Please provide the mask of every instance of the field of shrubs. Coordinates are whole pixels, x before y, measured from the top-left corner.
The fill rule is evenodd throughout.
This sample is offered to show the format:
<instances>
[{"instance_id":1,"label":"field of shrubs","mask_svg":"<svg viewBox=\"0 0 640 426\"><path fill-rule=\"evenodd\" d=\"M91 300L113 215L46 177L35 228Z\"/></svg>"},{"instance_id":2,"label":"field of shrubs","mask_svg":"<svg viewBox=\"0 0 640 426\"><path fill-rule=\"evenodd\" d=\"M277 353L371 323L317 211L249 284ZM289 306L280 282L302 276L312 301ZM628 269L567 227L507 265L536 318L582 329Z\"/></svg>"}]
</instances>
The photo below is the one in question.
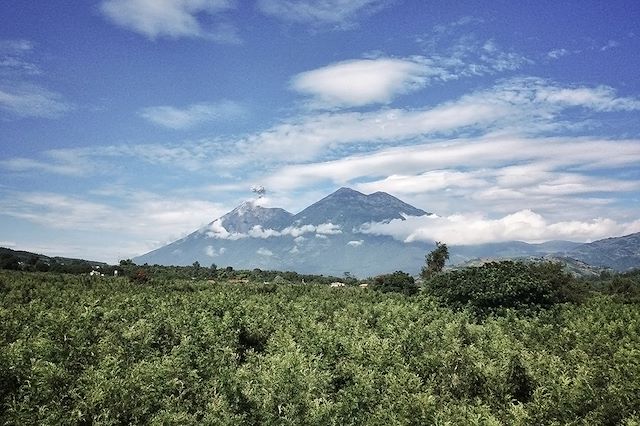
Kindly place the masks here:
<instances>
[{"instance_id":1,"label":"field of shrubs","mask_svg":"<svg viewBox=\"0 0 640 426\"><path fill-rule=\"evenodd\" d=\"M0 271L0 425L70 424L364 425L541 425L545 424L604 425L638 425L640 421L640 273L604 277L592 282L573 280L551 265L531 266L507 262L437 274L418 287L399 272L370 281L367 289L351 278L343 288L330 288L327 282L256 272L240 279L229 271L202 272L193 279L149 269L102 277L44 272Z\"/></svg>"}]
</instances>

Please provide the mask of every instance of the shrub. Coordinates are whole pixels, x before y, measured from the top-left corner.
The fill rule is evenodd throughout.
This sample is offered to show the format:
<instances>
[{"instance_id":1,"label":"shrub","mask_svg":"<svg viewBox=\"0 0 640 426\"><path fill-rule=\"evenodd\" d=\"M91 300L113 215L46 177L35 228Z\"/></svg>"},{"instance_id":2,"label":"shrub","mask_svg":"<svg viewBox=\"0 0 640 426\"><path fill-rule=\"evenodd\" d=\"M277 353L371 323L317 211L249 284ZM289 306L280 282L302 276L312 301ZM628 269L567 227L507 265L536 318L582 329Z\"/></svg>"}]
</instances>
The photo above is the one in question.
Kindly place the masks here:
<instances>
[{"instance_id":1,"label":"shrub","mask_svg":"<svg viewBox=\"0 0 640 426\"><path fill-rule=\"evenodd\" d=\"M139 269L133 274L129 277L130 282L141 284L147 283L150 279L150 278L146 271Z\"/></svg>"},{"instance_id":2,"label":"shrub","mask_svg":"<svg viewBox=\"0 0 640 426\"><path fill-rule=\"evenodd\" d=\"M391 274L381 275L374 278L372 289L386 293L387 292L395 292L402 293L406 295L412 295L417 293L418 289L413 277L406 273L401 271L397 271Z\"/></svg>"},{"instance_id":3,"label":"shrub","mask_svg":"<svg viewBox=\"0 0 640 426\"><path fill-rule=\"evenodd\" d=\"M560 265L547 262L528 264L518 262L505 261L489 263L479 267L471 267L433 276L430 280L425 282L424 291L438 298L444 305L457 309L468 307L477 314L484 315L491 313L496 313L507 308L531 310L549 307L554 304L569 301L568 290L573 281L571 276L563 272Z\"/></svg>"}]
</instances>

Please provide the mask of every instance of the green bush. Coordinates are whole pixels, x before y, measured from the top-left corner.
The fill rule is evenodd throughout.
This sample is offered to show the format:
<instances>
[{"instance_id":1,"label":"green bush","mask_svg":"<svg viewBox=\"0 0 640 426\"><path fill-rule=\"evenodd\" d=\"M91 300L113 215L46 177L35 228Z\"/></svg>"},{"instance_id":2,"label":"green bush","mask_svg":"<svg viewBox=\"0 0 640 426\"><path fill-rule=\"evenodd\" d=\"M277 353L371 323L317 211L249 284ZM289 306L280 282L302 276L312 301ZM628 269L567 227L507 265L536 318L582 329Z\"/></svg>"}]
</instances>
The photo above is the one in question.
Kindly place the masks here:
<instances>
[{"instance_id":1,"label":"green bush","mask_svg":"<svg viewBox=\"0 0 640 426\"><path fill-rule=\"evenodd\" d=\"M406 295L412 295L418 292L418 288L413 277L406 273L401 271L397 271L391 274L381 275L374 278L372 287L373 289L384 293L391 292L395 292L402 293Z\"/></svg>"},{"instance_id":2,"label":"green bush","mask_svg":"<svg viewBox=\"0 0 640 426\"><path fill-rule=\"evenodd\" d=\"M423 285L424 293L437 297L444 305L457 309L469 308L478 315L484 316L491 313L498 313L509 308L525 310L535 310L568 301L573 277L563 272L560 265L546 262L526 264L520 262L504 261L488 263L479 267L472 267L452 271L434 276Z\"/></svg>"}]
</instances>

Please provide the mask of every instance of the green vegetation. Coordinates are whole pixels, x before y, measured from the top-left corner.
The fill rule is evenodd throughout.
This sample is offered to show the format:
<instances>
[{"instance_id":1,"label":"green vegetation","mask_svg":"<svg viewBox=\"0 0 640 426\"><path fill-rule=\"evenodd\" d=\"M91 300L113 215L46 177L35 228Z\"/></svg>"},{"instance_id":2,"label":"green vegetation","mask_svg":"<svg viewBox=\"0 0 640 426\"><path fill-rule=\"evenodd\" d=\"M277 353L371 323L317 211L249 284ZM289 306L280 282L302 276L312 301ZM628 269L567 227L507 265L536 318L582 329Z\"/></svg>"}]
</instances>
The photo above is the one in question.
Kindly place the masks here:
<instances>
[{"instance_id":1,"label":"green vegetation","mask_svg":"<svg viewBox=\"0 0 640 426\"><path fill-rule=\"evenodd\" d=\"M395 292L402 293L406 295L412 295L418 293L418 288L413 277L408 274L401 271L397 271L391 274L381 275L374 278L372 289L383 292Z\"/></svg>"},{"instance_id":2,"label":"green vegetation","mask_svg":"<svg viewBox=\"0 0 640 426\"><path fill-rule=\"evenodd\" d=\"M611 424L636 425L640 420L640 305L636 304L640 273L605 276L591 282L574 282L549 265L533 267L509 263L436 274L422 285L425 290L410 296L355 287L328 288L332 279L269 271L198 267L196 280L190 277L196 267L172 268L121 265L126 276L108 277L0 270L0 424L303 424L307 425L472 424ZM398 272L379 279L383 283L404 282L405 274ZM572 297L575 286L583 286L579 297Z\"/></svg>"},{"instance_id":3,"label":"green vegetation","mask_svg":"<svg viewBox=\"0 0 640 426\"><path fill-rule=\"evenodd\" d=\"M436 242L436 248L430 252L425 256L425 264L421 270L421 274L422 278L427 279L438 273L442 271L444 267L446 262L449 258L448 246L444 243Z\"/></svg>"},{"instance_id":4,"label":"green vegetation","mask_svg":"<svg viewBox=\"0 0 640 426\"><path fill-rule=\"evenodd\" d=\"M542 309L560 303L578 299L582 292L576 289L574 278L563 272L560 265L547 262L529 264L508 261L490 263L477 267L470 267L433 276L424 287L425 292L436 297L445 305L459 310L466 308L480 316L503 312L507 309L517 309L521 311L528 311Z\"/></svg>"}]
</instances>

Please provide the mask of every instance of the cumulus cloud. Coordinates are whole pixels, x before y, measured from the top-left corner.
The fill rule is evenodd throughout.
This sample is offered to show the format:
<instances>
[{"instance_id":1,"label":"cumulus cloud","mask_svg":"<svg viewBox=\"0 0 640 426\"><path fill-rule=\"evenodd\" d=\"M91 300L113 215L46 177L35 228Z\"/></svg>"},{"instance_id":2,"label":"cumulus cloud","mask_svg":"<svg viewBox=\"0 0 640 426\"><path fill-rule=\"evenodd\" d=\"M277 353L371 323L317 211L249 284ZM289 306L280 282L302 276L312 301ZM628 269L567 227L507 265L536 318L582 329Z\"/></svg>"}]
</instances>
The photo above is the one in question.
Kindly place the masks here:
<instances>
[{"instance_id":1,"label":"cumulus cloud","mask_svg":"<svg viewBox=\"0 0 640 426\"><path fill-rule=\"evenodd\" d=\"M497 219L492 219L480 214L460 214L441 217L434 215L417 217L408 215L404 220L395 219L388 223L369 223L360 230L364 233L378 235L389 235L406 242L419 241L442 241L454 245L465 245L517 240L534 243L557 239L576 241L591 241L611 235L621 235L640 231L640 220L627 223L619 223L607 218L596 218L589 221L563 221L551 222L532 210L524 209Z\"/></svg>"},{"instance_id":2,"label":"cumulus cloud","mask_svg":"<svg viewBox=\"0 0 640 426\"><path fill-rule=\"evenodd\" d=\"M289 22L314 25L316 27L330 26L337 29L346 29L354 26L358 18L372 14L391 4L394 1L386 0L325 0L321 1L309 0L258 0L258 8L265 14Z\"/></svg>"},{"instance_id":3,"label":"cumulus cloud","mask_svg":"<svg viewBox=\"0 0 640 426\"><path fill-rule=\"evenodd\" d=\"M347 242L347 245L354 247L358 247L362 245L364 241L362 240L354 240Z\"/></svg>"},{"instance_id":4,"label":"cumulus cloud","mask_svg":"<svg viewBox=\"0 0 640 426\"><path fill-rule=\"evenodd\" d=\"M245 108L236 102L228 101L223 101L215 103L197 103L181 108L170 106L155 106L142 109L139 113L143 118L154 124L177 130L189 128L209 122L231 120L241 117L246 113Z\"/></svg>"},{"instance_id":5,"label":"cumulus cloud","mask_svg":"<svg viewBox=\"0 0 640 426\"><path fill-rule=\"evenodd\" d=\"M287 236L293 237L296 242L304 241L303 235L311 233L318 235L334 235L343 233L339 225L335 225L331 223L326 223L318 225L313 225L309 224L300 226L293 226L287 227L281 230L276 230L268 228L266 229L259 225L255 225L246 233L229 232L224 226L224 219L218 219L200 230L210 238L234 240L246 238L260 238L265 239L273 237Z\"/></svg>"},{"instance_id":6,"label":"cumulus cloud","mask_svg":"<svg viewBox=\"0 0 640 426\"><path fill-rule=\"evenodd\" d=\"M210 17L234 7L235 2L231 0L104 0L101 4L101 10L105 17L118 25L146 36L151 39L162 37L174 38L187 37L205 37L221 43L238 43L239 39L235 27L225 22L221 22L210 27L204 27L202 17L206 15Z\"/></svg>"}]
</instances>

